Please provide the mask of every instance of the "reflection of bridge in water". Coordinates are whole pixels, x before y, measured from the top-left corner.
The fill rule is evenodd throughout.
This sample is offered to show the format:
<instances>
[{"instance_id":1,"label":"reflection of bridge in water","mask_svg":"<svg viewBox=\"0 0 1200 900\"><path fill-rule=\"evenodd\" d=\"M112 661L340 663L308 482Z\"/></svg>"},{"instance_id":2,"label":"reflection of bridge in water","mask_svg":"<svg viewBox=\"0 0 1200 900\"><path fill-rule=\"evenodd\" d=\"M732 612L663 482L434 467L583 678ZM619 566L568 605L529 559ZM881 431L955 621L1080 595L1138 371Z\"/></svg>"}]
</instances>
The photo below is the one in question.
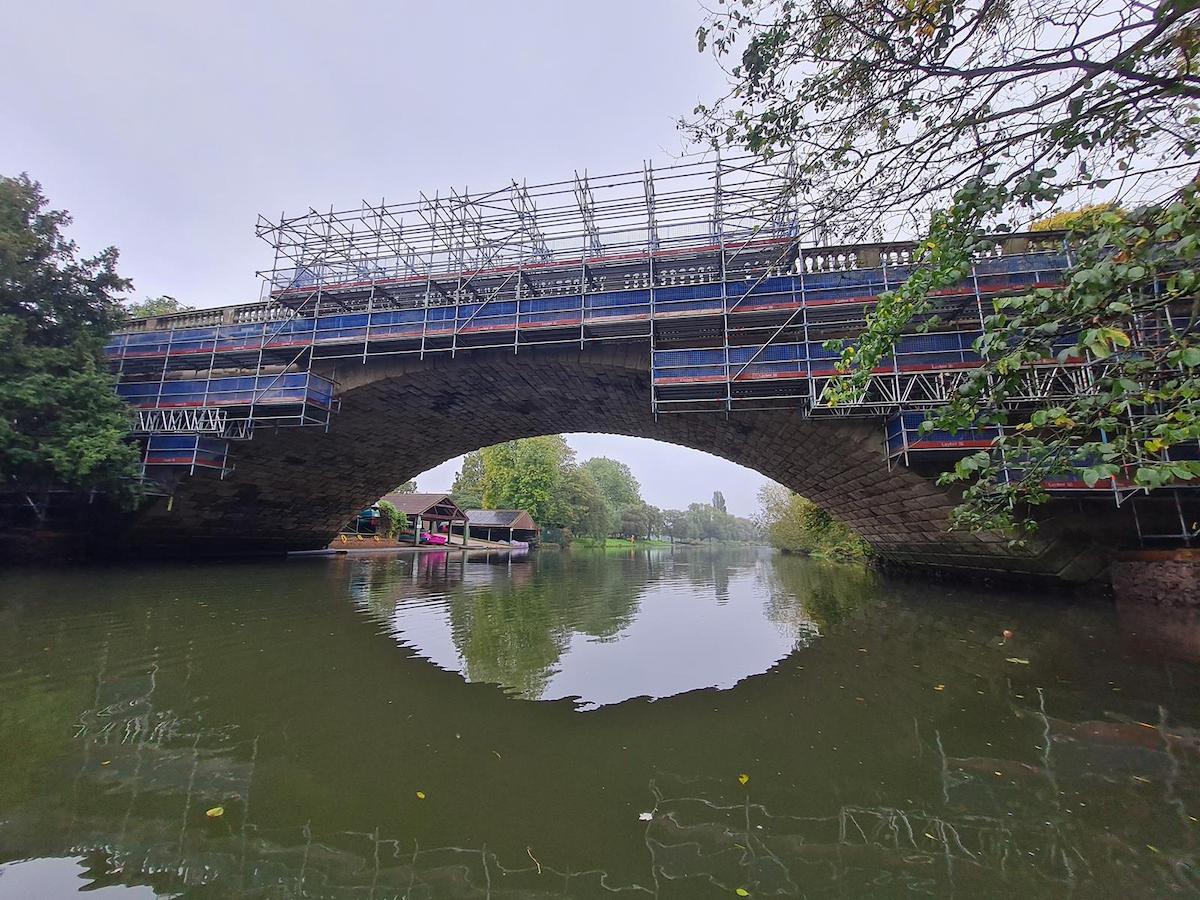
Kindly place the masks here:
<instances>
[{"instance_id":1,"label":"reflection of bridge in water","mask_svg":"<svg viewBox=\"0 0 1200 900\"><path fill-rule=\"evenodd\" d=\"M137 411L146 474L174 497L144 515L128 539L146 549L268 550L324 546L349 513L405 478L480 445L537 434L585 430L640 435L692 446L743 463L809 496L858 529L883 555L899 562L1087 577L1104 561L1088 544L1179 544L1190 539L1187 496L1175 488L1144 497L1119 480L1089 485L1069 476L1046 484L1058 498L1040 543L1018 551L997 540L943 533L953 499L930 479L963 454L988 446L998 433L918 434L919 420L981 363L972 345L997 298L1058 282L1071 257L1061 234L1003 236L977 258L969 280L934 297L935 330L905 335L853 403L829 404L836 355L824 342L855 338L881 293L904 283L914 269L914 246L902 243L817 248L786 168L743 159L526 187L296 216L258 227L275 252L264 302L148 319L113 337L107 349L124 397ZM1091 390L1100 361L1066 358L1030 367L1024 395L1013 399L1014 425L1037 404ZM1142 344L1163 333L1174 311L1142 324Z\"/></svg>"}]
</instances>

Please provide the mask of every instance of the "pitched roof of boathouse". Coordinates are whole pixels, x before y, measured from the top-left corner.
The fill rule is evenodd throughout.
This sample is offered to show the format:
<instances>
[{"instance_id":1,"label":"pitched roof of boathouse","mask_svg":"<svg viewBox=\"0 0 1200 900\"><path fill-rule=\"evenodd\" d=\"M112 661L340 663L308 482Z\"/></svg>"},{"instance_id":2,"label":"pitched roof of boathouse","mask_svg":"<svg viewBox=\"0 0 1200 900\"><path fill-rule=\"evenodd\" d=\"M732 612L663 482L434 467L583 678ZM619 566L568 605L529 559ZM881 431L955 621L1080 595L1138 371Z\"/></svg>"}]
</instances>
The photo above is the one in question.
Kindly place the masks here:
<instances>
[{"instance_id":1,"label":"pitched roof of boathouse","mask_svg":"<svg viewBox=\"0 0 1200 900\"><path fill-rule=\"evenodd\" d=\"M467 514L446 494L418 493L390 493L381 498L380 502L385 501L392 503L400 513L411 516L420 516L423 520L463 522L467 520Z\"/></svg>"},{"instance_id":2,"label":"pitched roof of boathouse","mask_svg":"<svg viewBox=\"0 0 1200 900\"><path fill-rule=\"evenodd\" d=\"M523 510L494 510L471 509L465 510L470 526L506 528L539 531L540 529L527 511Z\"/></svg>"}]
</instances>

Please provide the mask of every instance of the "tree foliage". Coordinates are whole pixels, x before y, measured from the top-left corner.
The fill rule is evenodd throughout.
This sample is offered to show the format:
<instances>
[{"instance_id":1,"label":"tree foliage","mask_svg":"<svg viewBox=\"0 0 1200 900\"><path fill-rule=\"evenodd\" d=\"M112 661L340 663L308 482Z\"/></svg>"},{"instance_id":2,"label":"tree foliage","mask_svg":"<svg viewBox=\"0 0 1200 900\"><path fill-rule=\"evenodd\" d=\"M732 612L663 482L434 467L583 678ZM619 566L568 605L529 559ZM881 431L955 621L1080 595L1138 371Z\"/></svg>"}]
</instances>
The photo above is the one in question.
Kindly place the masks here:
<instances>
[{"instance_id":1,"label":"tree foliage","mask_svg":"<svg viewBox=\"0 0 1200 900\"><path fill-rule=\"evenodd\" d=\"M754 521L733 515L712 503L691 503L686 510L664 510L661 514L661 531L673 541L729 541L758 542L762 536L761 530Z\"/></svg>"},{"instance_id":2,"label":"tree foliage","mask_svg":"<svg viewBox=\"0 0 1200 900\"><path fill-rule=\"evenodd\" d=\"M1062 287L1003 299L985 311L977 347L984 361L925 427L949 430L1000 428L993 450L966 458L945 479L966 487L956 523L975 529L1009 528L1046 497L1042 481L1078 469L1090 485L1111 478L1147 489L1200 477L1199 465L1176 451L1199 438L1196 370L1200 359L1193 331L1200 309L1196 256L1200 240L1195 161L1200 133L1199 6L1185 2L1105 4L943 0L898 4L833 0L720 2L697 35L729 68L731 91L714 104L701 106L689 127L704 139L739 144L766 156L788 155L794 161L788 202L800 195L819 236L841 240L890 237L916 238L915 269L905 285L880 297L863 333L841 352L845 379L826 396L834 404L861 397L873 368L889 355L899 335L938 323L934 293L969 278L975 259L994 247L986 235L1029 225L1067 227L1073 262ZM1019 417L1011 412L1033 362L1092 361L1085 392Z\"/></svg>"},{"instance_id":3,"label":"tree foliage","mask_svg":"<svg viewBox=\"0 0 1200 900\"><path fill-rule=\"evenodd\" d=\"M564 497L566 508L561 525L569 534L602 540L613 530L615 514L596 481L584 467L577 467L567 472Z\"/></svg>"},{"instance_id":4,"label":"tree foliage","mask_svg":"<svg viewBox=\"0 0 1200 900\"><path fill-rule=\"evenodd\" d=\"M857 533L812 502L778 484L767 484L760 489L758 497L760 505L760 523L765 530L771 545L783 551L841 560L858 560L870 557L870 547Z\"/></svg>"},{"instance_id":5,"label":"tree foliage","mask_svg":"<svg viewBox=\"0 0 1200 900\"><path fill-rule=\"evenodd\" d=\"M506 508L526 510L541 527L563 530L568 541L572 535L603 537L615 526L615 513L589 471L575 463L575 453L561 436L554 435L510 441L467 454L453 485L452 498L463 508Z\"/></svg>"},{"instance_id":6,"label":"tree foliage","mask_svg":"<svg viewBox=\"0 0 1200 900\"><path fill-rule=\"evenodd\" d=\"M580 467L593 478L608 503L616 510L628 505L640 502L640 486L627 464L605 457L594 457L583 462Z\"/></svg>"},{"instance_id":7,"label":"tree foliage","mask_svg":"<svg viewBox=\"0 0 1200 900\"><path fill-rule=\"evenodd\" d=\"M161 295L153 298L148 297L140 301L129 303L126 308L130 316L137 318L153 317L170 315L193 310L193 306L188 305L169 295Z\"/></svg>"},{"instance_id":8,"label":"tree foliage","mask_svg":"<svg viewBox=\"0 0 1200 900\"><path fill-rule=\"evenodd\" d=\"M381 500L377 505L380 516L380 530L385 537L395 538L398 533L408 527L407 515L400 512L396 506L389 501Z\"/></svg>"},{"instance_id":9,"label":"tree foliage","mask_svg":"<svg viewBox=\"0 0 1200 900\"><path fill-rule=\"evenodd\" d=\"M50 210L39 185L25 176L0 178L0 474L7 489L25 493L35 505L34 494L51 489L101 490L132 502L139 453L129 441L129 409L115 396L114 379L107 371L101 349L108 335L125 314L116 296L131 285L116 273L117 251L111 247L90 258L80 258L77 248L62 232L71 220L65 211Z\"/></svg>"},{"instance_id":10,"label":"tree foliage","mask_svg":"<svg viewBox=\"0 0 1200 900\"><path fill-rule=\"evenodd\" d=\"M816 220L836 235L865 238L880 225L919 222L986 166L993 168L994 182L1014 189L1033 176L1059 196L1081 187L1101 186L1119 176L1130 190L1137 174L1186 170L1197 146L1195 101L1200 100L1200 62L1195 39L1200 10L1184 0L1118 4L1010 2L963 0L893 3L878 0L721 0L697 32L701 50L709 45L730 74L730 92L713 104L701 104L688 128L707 141L718 140L765 154L796 154L795 189L809 201Z\"/></svg>"},{"instance_id":11,"label":"tree foliage","mask_svg":"<svg viewBox=\"0 0 1200 900\"><path fill-rule=\"evenodd\" d=\"M1031 223L1030 231L1046 231L1050 232L1065 231L1075 232L1080 234L1094 231L1103 226L1108 214L1123 215L1119 207L1114 203L1104 203L1088 204L1078 208L1049 214Z\"/></svg>"},{"instance_id":12,"label":"tree foliage","mask_svg":"<svg viewBox=\"0 0 1200 900\"><path fill-rule=\"evenodd\" d=\"M562 525L566 514L565 493L565 477L574 464L574 452L560 435L529 438L491 446L482 451L484 467L483 490L483 508L525 509L540 525Z\"/></svg>"},{"instance_id":13,"label":"tree foliage","mask_svg":"<svg viewBox=\"0 0 1200 900\"><path fill-rule=\"evenodd\" d=\"M622 535L642 539L649 539L656 522L661 515L657 509L639 498L636 502L627 504L620 509L619 531Z\"/></svg>"},{"instance_id":14,"label":"tree foliage","mask_svg":"<svg viewBox=\"0 0 1200 900\"><path fill-rule=\"evenodd\" d=\"M483 507L484 479L484 462L482 450L477 450L464 455L462 467L456 475L451 491L451 497L461 509L477 509Z\"/></svg>"},{"instance_id":15,"label":"tree foliage","mask_svg":"<svg viewBox=\"0 0 1200 900\"><path fill-rule=\"evenodd\" d=\"M689 536L689 532L686 511L672 509L663 510L663 525L664 533L673 540L686 540Z\"/></svg>"}]
</instances>

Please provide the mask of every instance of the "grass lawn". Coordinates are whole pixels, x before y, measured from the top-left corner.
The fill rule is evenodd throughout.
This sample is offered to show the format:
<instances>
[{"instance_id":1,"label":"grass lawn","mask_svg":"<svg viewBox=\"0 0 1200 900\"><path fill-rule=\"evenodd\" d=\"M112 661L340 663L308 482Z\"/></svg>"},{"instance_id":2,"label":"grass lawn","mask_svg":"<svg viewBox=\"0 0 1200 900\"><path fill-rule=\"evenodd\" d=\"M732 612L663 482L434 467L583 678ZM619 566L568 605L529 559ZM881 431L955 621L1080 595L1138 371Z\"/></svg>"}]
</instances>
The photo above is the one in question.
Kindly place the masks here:
<instances>
[{"instance_id":1,"label":"grass lawn","mask_svg":"<svg viewBox=\"0 0 1200 900\"><path fill-rule=\"evenodd\" d=\"M610 537L603 541L587 538L577 538L572 545L593 548L618 549L627 549L631 547L660 546L670 546L669 541L653 540L639 540L632 542L626 539Z\"/></svg>"}]
</instances>

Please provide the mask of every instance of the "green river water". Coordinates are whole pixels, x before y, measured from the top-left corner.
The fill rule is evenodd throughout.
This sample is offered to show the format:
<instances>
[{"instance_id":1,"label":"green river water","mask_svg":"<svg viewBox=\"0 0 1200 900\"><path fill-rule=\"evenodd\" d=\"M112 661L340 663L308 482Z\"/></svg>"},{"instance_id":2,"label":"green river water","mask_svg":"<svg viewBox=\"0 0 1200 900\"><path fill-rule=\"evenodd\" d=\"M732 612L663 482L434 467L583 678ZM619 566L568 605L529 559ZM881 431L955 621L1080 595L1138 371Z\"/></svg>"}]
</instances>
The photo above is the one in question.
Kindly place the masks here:
<instances>
[{"instance_id":1,"label":"green river water","mask_svg":"<svg viewBox=\"0 0 1200 900\"><path fill-rule=\"evenodd\" d=\"M295 558L253 563L10 571L0 576L0 900L67 896L253 898L1159 897L1200 895L1200 669L1196 622L947 581L890 581L858 569L745 549L631 549L627 551L542 551L523 557L438 552Z\"/></svg>"}]
</instances>

